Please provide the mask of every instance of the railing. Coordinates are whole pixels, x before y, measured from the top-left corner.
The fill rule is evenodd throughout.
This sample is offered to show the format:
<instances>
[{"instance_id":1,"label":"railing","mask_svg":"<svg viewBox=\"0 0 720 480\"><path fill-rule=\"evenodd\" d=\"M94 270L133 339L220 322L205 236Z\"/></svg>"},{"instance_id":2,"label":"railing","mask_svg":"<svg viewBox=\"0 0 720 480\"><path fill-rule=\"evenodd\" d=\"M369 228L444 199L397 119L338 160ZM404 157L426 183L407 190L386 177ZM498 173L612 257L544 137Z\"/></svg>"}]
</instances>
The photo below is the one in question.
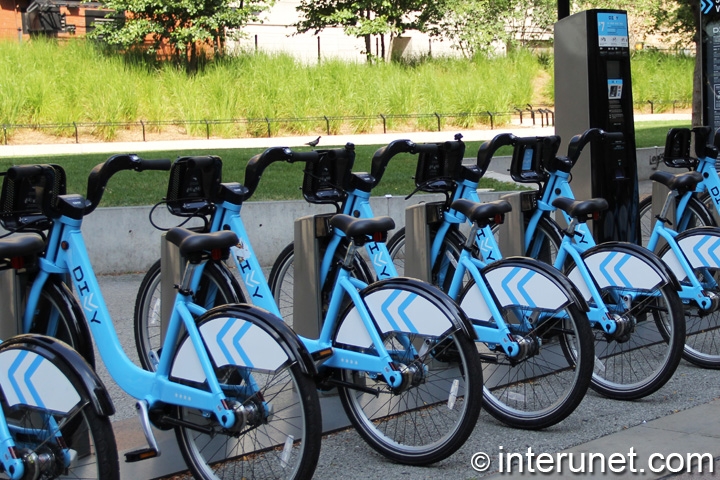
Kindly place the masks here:
<instances>
[{"instance_id":1,"label":"railing","mask_svg":"<svg viewBox=\"0 0 720 480\"><path fill-rule=\"evenodd\" d=\"M196 126L204 126L205 139L210 139L213 132L213 126L224 125L245 125L248 131L254 132L257 136L266 133L268 137L274 136L281 126L296 124L310 124L322 129L327 136L333 134L333 124L350 122L375 124L377 127L381 126L383 133L387 133L398 120L403 124L420 121L438 131L442 131L443 125L447 120L455 120L454 124L466 124L471 125L477 122L487 123L492 130L501 122L510 122L514 116L522 124L526 123L535 125L539 122L543 126L554 125L554 112L550 109L528 105L524 108L516 108L511 112L477 112L409 114L384 114L361 116L326 116L304 117L220 119L182 120L161 121L141 120L134 122L80 122L45 124L2 124L2 143L8 146L10 139L9 132L21 130L41 130L66 131L74 137L75 143L80 143L80 132L88 129L95 130L102 128L120 128L128 130L137 129L141 132L142 141L147 141L148 131L159 130L168 126L182 126L186 128Z\"/></svg>"},{"instance_id":2,"label":"railing","mask_svg":"<svg viewBox=\"0 0 720 480\"><path fill-rule=\"evenodd\" d=\"M491 130L504 123L509 123L514 118L521 124L551 126L555 124L555 114L552 109L528 104L524 107L515 107L512 112L479 112L404 114L384 114L361 116L324 116L306 117L219 119L181 120L160 121L142 120L134 122L80 122L45 124L2 124L2 143L8 146L10 138L9 132L20 130L43 130L66 131L72 134L76 143L80 143L80 131L88 129L109 128L138 129L141 133L142 141L147 141L147 133L152 130L161 131L164 126L182 126L187 129L196 126L204 127L205 138L210 139L213 133L213 127L221 125L245 125L248 132L255 136L261 136L265 134L269 137L275 136L282 126L297 124L311 124L311 134L322 130L327 136L333 134L334 124L351 122L373 124L377 127L382 127L382 132L387 134L397 120L404 125L413 122L423 122L425 127L441 131L446 120L454 120L453 125L473 125L478 122L487 123ZM685 103L677 100L644 100L635 102L636 111L645 110L649 107L650 112L671 110L674 114L678 106L685 106Z\"/></svg>"}]
</instances>

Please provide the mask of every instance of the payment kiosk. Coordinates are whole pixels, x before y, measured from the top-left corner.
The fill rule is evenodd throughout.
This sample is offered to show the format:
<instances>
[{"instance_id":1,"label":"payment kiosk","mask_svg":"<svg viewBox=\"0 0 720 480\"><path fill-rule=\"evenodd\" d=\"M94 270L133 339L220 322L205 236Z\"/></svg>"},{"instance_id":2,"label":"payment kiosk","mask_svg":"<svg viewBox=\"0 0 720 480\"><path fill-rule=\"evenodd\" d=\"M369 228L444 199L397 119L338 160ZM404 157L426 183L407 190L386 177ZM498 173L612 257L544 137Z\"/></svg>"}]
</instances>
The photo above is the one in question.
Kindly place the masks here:
<instances>
[{"instance_id":1,"label":"payment kiosk","mask_svg":"<svg viewBox=\"0 0 720 480\"><path fill-rule=\"evenodd\" d=\"M604 197L610 205L600 221L594 222L593 231L597 241L621 240L639 243L637 159L636 154L627 12L619 10L595 10L584 11L562 19L555 24L555 112L556 132L562 139L561 152L566 151L569 140L574 136L590 128L600 128L609 132L623 132L623 139L602 145L594 144L584 152L573 169L573 189L578 199Z\"/></svg>"}]
</instances>

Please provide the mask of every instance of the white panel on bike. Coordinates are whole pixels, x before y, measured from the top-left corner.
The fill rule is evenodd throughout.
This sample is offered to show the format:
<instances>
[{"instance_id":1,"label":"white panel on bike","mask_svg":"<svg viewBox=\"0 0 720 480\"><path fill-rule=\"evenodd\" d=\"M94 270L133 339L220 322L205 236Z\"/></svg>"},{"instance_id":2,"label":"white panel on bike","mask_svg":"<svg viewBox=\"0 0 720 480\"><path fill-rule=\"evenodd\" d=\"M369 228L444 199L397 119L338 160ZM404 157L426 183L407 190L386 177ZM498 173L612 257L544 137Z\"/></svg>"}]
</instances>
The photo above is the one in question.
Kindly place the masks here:
<instances>
[{"instance_id":1,"label":"white panel on bike","mask_svg":"<svg viewBox=\"0 0 720 480\"><path fill-rule=\"evenodd\" d=\"M20 404L42 408L54 412L67 413L82 399L70 381L51 361L29 350L10 349L0 353L0 385L9 406Z\"/></svg>"},{"instance_id":2,"label":"white panel on bike","mask_svg":"<svg viewBox=\"0 0 720 480\"><path fill-rule=\"evenodd\" d=\"M359 313L355 307L351 309L343 320L340 328L335 338L336 342L344 345L355 346L363 348L368 348L372 345L372 341Z\"/></svg>"},{"instance_id":3,"label":"white panel on bike","mask_svg":"<svg viewBox=\"0 0 720 480\"><path fill-rule=\"evenodd\" d=\"M671 248L662 257L663 262L669 267L678 280L684 280L687 276L679 260Z\"/></svg>"},{"instance_id":4,"label":"white panel on bike","mask_svg":"<svg viewBox=\"0 0 720 480\"><path fill-rule=\"evenodd\" d=\"M716 268L720 267L720 236L712 235L708 235L701 232L696 232L683 237L677 242L693 268L707 267ZM677 278L682 278L686 275L682 275Z\"/></svg>"},{"instance_id":5,"label":"white panel on bike","mask_svg":"<svg viewBox=\"0 0 720 480\"><path fill-rule=\"evenodd\" d=\"M272 372L280 368L288 361L289 357L280 345L278 341L261 328L253 323L234 317L214 319L201 325L200 331L208 350L217 366L233 365L247 367Z\"/></svg>"},{"instance_id":6,"label":"white panel on bike","mask_svg":"<svg viewBox=\"0 0 720 480\"><path fill-rule=\"evenodd\" d=\"M501 306L516 305L524 305L551 310L555 310L567 304L569 300L563 291L553 282L543 275L533 270L515 265L508 265L487 271L485 275Z\"/></svg>"},{"instance_id":7,"label":"white panel on bike","mask_svg":"<svg viewBox=\"0 0 720 480\"><path fill-rule=\"evenodd\" d=\"M482 294L478 288L470 288L467 292L460 305L462 309L471 319L489 321L492 319L492 315Z\"/></svg>"},{"instance_id":8,"label":"white panel on bike","mask_svg":"<svg viewBox=\"0 0 720 480\"><path fill-rule=\"evenodd\" d=\"M190 339L186 338L178 350L171 369L171 377L201 383L205 381L206 377L201 365L198 355Z\"/></svg>"},{"instance_id":9,"label":"white panel on bike","mask_svg":"<svg viewBox=\"0 0 720 480\"><path fill-rule=\"evenodd\" d=\"M622 251L610 250L600 250L584 258L589 271L600 288L615 286L648 290L653 290L661 284L663 279L652 267L641 258Z\"/></svg>"},{"instance_id":10,"label":"white panel on bike","mask_svg":"<svg viewBox=\"0 0 720 480\"><path fill-rule=\"evenodd\" d=\"M586 283L578 269L574 266L571 271L567 274L568 279L574 284L580 293L582 297L586 300L590 300L592 295Z\"/></svg>"},{"instance_id":11,"label":"white panel on bike","mask_svg":"<svg viewBox=\"0 0 720 480\"><path fill-rule=\"evenodd\" d=\"M421 333L425 335L440 336L452 328L453 324L441 310L427 299L407 290L392 288L386 288L374 292L364 297L367 306L382 333L393 331L412 333Z\"/></svg>"}]
</instances>

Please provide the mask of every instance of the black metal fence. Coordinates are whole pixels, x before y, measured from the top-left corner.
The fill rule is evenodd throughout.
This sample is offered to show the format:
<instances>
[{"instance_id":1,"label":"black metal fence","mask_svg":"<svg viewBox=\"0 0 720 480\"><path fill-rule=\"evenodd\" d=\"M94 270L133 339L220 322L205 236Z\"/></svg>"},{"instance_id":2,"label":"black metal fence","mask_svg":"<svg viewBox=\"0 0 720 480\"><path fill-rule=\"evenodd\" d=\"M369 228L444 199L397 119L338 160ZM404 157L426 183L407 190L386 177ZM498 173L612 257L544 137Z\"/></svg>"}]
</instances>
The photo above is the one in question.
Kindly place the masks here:
<instances>
[{"instance_id":1,"label":"black metal fence","mask_svg":"<svg viewBox=\"0 0 720 480\"><path fill-rule=\"evenodd\" d=\"M9 132L20 130L71 132L76 143L80 143L80 131L107 128L138 129L141 133L143 141L147 141L147 132L152 131L162 131L163 127L180 126L189 129L195 127L204 128L205 138L210 139L213 132L213 127L221 125L245 125L247 130L258 136L266 133L268 137L274 136L282 126L297 124L312 124L318 129L322 128L325 134L329 135L333 134L333 125L337 123L351 122L371 124L382 127L382 133L388 133L389 125L399 120L404 124L414 121L424 123L428 128L431 124L440 132L444 122L451 121L455 125L473 125L478 122L487 124L493 130L497 125L508 123L515 119L522 125L552 126L555 122L555 113L551 108L537 107L529 104L524 107L516 107L510 112L479 112L407 114L382 114L363 116L330 116L269 118L215 119L158 121L142 120L134 122L80 122L45 124L1 124L3 144L8 145L10 138ZM649 107L652 114L658 109L668 110L671 105L673 114L678 105L683 105L678 101L645 101L636 103L636 108L640 109Z\"/></svg>"}]
</instances>

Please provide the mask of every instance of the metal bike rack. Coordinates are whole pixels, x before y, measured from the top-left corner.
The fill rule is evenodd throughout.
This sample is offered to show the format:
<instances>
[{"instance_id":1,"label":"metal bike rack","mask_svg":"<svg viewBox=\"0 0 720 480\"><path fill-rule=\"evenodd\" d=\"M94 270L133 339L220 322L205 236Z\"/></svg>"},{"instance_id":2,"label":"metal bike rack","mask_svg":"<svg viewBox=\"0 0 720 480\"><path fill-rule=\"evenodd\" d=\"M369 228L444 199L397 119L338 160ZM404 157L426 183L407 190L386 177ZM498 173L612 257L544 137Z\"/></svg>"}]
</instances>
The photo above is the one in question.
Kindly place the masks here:
<instances>
[{"instance_id":1,"label":"metal bike rack","mask_svg":"<svg viewBox=\"0 0 720 480\"><path fill-rule=\"evenodd\" d=\"M318 240L328 232L327 223L328 215L303 216L294 222L294 248L293 327L298 334L310 338L317 338L320 332L323 319L321 301L320 272L320 257Z\"/></svg>"},{"instance_id":2,"label":"metal bike rack","mask_svg":"<svg viewBox=\"0 0 720 480\"><path fill-rule=\"evenodd\" d=\"M23 313L22 290L21 283L23 275L12 268L8 268L0 272L0 291L4 292L3 294L6 301L0 302L0 318L6 319L0 323L0 339L7 339L17 335L22 331L22 317Z\"/></svg>"},{"instance_id":3,"label":"metal bike rack","mask_svg":"<svg viewBox=\"0 0 720 480\"><path fill-rule=\"evenodd\" d=\"M171 314L173 309L177 290L175 286L180 284L186 263L186 259L180 254L179 247L166 239L166 235L164 233L161 238L161 338L161 342L164 341Z\"/></svg>"},{"instance_id":4,"label":"metal bike rack","mask_svg":"<svg viewBox=\"0 0 720 480\"><path fill-rule=\"evenodd\" d=\"M406 231L405 240L405 267L404 276L416 278L427 282L431 281L431 272L430 251L431 247L428 217L430 212L431 219L436 209L436 204L432 203L422 203L406 207L406 220L405 227Z\"/></svg>"},{"instance_id":5,"label":"metal bike rack","mask_svg":"<svg viewBox=\"0 0 720 480\"><path fill-rule=\"evenodd\" d=\"M532 203L536 197L536 192L515 192L500 197L511 204L512 210L505 214L505 222L499 225L499 237L498 242L499 248L504 257L525 255L525 247L524 243L525 231L524 212L529 210L533 207Z\"/></svg>"}]
</instances>

